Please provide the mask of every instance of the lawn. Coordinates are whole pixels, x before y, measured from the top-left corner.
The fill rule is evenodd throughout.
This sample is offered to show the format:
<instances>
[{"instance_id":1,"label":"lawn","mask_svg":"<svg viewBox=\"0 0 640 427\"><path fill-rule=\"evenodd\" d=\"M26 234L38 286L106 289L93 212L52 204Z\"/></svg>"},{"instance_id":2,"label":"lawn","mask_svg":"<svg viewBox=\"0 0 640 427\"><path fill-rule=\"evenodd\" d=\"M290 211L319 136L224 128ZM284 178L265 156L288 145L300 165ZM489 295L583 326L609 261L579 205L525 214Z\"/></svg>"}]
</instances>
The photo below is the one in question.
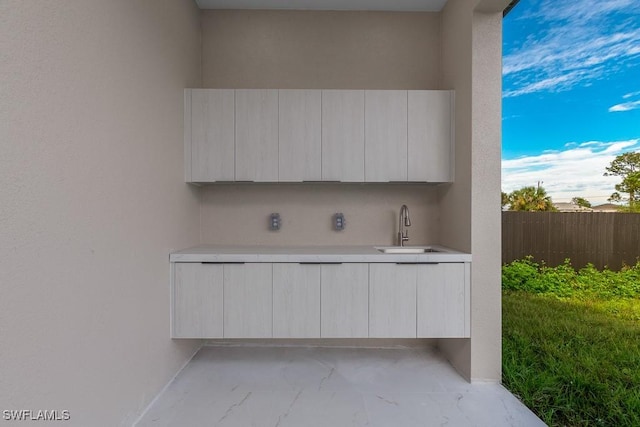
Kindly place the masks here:
<instances>
[{"instance_id":1,"label":"lawn","mask_svg":"<svg viewBox=\"0 0 640 427\"><path fill-rule=\"evenodd\" d=\"M621 272L601 271L588 267L577 272L568 264L554 268L539 266L527 259L503 266L503 383L546 423L553 426L640 426L640 263Z\"/></svg>"}]
</instances>

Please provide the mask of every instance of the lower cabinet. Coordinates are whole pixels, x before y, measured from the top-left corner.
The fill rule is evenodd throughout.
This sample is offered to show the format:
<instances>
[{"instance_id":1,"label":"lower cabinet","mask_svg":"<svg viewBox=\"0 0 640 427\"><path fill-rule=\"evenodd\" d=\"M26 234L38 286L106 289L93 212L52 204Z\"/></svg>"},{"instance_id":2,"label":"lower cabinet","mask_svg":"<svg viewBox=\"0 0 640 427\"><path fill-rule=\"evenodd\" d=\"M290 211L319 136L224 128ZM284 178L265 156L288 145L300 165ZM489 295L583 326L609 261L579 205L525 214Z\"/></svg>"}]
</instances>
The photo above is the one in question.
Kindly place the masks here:
<instances>
[{"instance_id":1,"label":"lower cabinet","mask_svg":"<svg viewBox=\"0 0 640 427\"><path fill-rule=\"evenodd\" d=\"M368 311L369 273L367 263L346 263L344 264L327 264L321 265L321 337L326 338L365 338L369 336Z\"/></svg>"},{"instance_id":2,"label":"lower cabinet","mask_svg":"<svg viewBox=\"0 0 640 427\"><path fill-rule=\"evenodd\" d=\"M375 264L371 263L369 267L369 337L382 338L416 338L416 300L417 264L391 264L383 263Z\"/></svg>"},{"instance_id":3,"label":"lower cabinet","mask_svg":"<svg viewBox=\"0 0 640 427\"><path fill-rule=\"evenodd\" d=\"M320 296L321 292L320 283L320 265L309 265L293 263L274 263L273 268L273 338L320 338Z\"/></svg>"},{"instance_id":4,"label":"lower cabinet","mask_svg":"<svg viewBox=\"0 0 640 427\"><path fill-rule=\"evenodd\" d=\"M245 264L224 264L224 319L223 334L225 338L272 338L273 305L272 274L272 263L247 263Z\"/></svg>"},{"instance_id":5,"label":"lower cabinet","mask_svg":"<svg viewBox=\"0 0 640 427\"><path fill-rule=\"evenodd\" d=\"M175 263L173 271L172 308L172 337L179 338L223 338L223 265L219 264L184 263Z\"/></svg>"},{"instance_id":6,"label":"lower cabinet","mask_svg":"<svg viewBox=\"0 0 640 427\"><path fill-rule=\"evenodd\" d=\"M316 264L282 263L243 263L237 264L175 263L173 267L172 288L172 338L444 338L462 338L470 336L470 263L414 264L374 263Z\"/></svg>"},{"instance_id":7,"label":"lower cabinet","mask_svg":"<svg viewBox=\"0 0 640 427\"><path fill-rule=\"evenodd\" d=\"M430 265L417 265L418 275L416 300L418 309L417 314L417 338L462 338L470 336L470 263L442 263Z\"/></svg>"}]
</instances>

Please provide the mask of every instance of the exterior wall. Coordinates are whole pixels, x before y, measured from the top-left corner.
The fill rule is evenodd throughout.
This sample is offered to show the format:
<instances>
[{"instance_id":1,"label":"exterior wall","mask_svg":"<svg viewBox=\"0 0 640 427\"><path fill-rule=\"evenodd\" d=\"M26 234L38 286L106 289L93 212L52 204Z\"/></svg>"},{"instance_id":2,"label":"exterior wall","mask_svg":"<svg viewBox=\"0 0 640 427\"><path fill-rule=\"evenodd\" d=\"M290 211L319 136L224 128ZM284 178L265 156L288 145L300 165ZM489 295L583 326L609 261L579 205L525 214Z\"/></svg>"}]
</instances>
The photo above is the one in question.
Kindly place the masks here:
<instances>
[{"instance_id":1,"label":"exterior wall","mask_svg":"<svg viewBox=\"0 0 640 427\"><path fill-rule=\"evenodd\" d=\"M477 2L450 0L443 12L443 84L452 86L456 91L456 163L456 185L442 191L442 243L473 253L472 274L472 317L471 340L442 340L439 345L455 367L464 375L473 380L499 381L501 377L501 315L500 236L500 203L499 199L501 144L501 39L502 11L509 1L490 0Z\"/></svg>"},{"instance_id":2,"label":"exterior wall","mask_svg":"<svg viewBox=\"0 0 640 427\"><path fill-rule=\"evenodd\" d=\"M440 65L440 24L439 13L311 11L207 10L203 12L203 84L207 88L385 89L438 89Z\"/></svg>"},{"instance_id":3,"label":"exterior wall","mask_svg":"<svg viewBox=\"0 0 640 427\"><path fill-rule=\"evenodd\" d=\"M501 204L500 196L501 180L501 116L502 26L502 10L507 4L506 0L504 6L494 13L475 12L473 16L473 97L472 107L473 121L472 148L472 250L474 257L471 275L476 292L472 291L471 378L479 380L501 380L502 331L501 326Z\"/></svg>"},{"instance_id":4,"label":"exterior wall","mask_svg":"<svg viewBox=\"0 0 640 427\"><path fill-rule=\"evenodd\" d=\"M471 202L471 144L472 122L471 106L472 38L472 13L470 2L461 0L449 0L442 12L442 86L456 90L455 114L455 185L441 189L441 244L471 253L471 223L472 219ZM440 341L438 345L456 369L467 379L471 379L471 339L449 339ZM472 311L474 308L476 288L475 275L471 276ZM473 255L472 268L476 265L475 253ZM471 318L473 334L474 319L473 314Z\"/></svg>"},{"instance_id":5,"label":"exterior wall","mask_svg":"<svg viewBox=\"0 0 640 427\"><path fill-rule=\"evenodd\" d=\"M0 283L0 400L3 410L70 410L71 420L63 425L94 426L129 425L194 352L200 341L172 342L169 338L168 252L199 242L199 202L197 192L182 182L183 124L183 88L201 85L200 12L191 1L116 0L104 1L37 1L7 0L0 2L0 92Z\"/></svg>"},{"instance_id":6,"label":"exterior wall","mask_svg":"<svg viewBox=\"0 0 640 427\"><path fill-rule=\"evenodd\" d=\"M310 245L392 245L396 244L399 210L402 204L409 205L412 224L408 230L410 239L408 245L438 244L439 211L437 197L437 187L424 185L326 184L261 184L239 185L212 185L203 190L202 205L202 242L219 244ZM281 230L274 232L268 230L268 217L271 212L280 212L283 223ZM342 232L333 231L332 218L335 212L345 213L346 227Z\"/></svg>"},{"instance_id":7,"label":"exterior wall","mask_svg":"<svg viewBox=\"0 0 640 427\"><path fill-rule=\"evenodd\" d=\"M440 13L289 11L224 10L205 10L203 14L203 83L206 88L298 88L375 89L438 89L440 76ZM393 244L397 230L397 218L400 206L405 203L410 207L413 222L409 232L412 244L439 243L438 227L437 186L331 185L281 185L215 186L203 189L202 219L202 243L275 244ZM283 228L279 233L268 232L266 219L270 212L281 212L284 222ZM348 222L345 232L331 232L331 214L343 211Z\"/></svg>"}]
</instances>

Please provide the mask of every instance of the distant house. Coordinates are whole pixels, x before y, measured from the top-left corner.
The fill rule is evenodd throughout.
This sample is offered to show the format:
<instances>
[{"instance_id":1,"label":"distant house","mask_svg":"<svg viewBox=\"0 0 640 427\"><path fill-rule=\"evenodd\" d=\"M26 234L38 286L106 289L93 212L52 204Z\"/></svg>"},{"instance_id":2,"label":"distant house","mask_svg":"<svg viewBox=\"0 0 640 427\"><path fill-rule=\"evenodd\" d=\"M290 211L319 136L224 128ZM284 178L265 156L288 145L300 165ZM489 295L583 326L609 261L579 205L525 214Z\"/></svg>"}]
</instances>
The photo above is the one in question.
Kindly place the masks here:
<instances>
[{"instance_id":1,"label":"distant house","mask_svg":"<svg viewBox=\"0 0 640 427\"><path fill-rule=\"evenodd\" d=\"M600 205L596 206L593 207L593 211L596 212L619 212L619 207L621 206L610 203Z\"/></svg>"},{"instance_id":2,"label":"distant house","mask_svg":"<svg viewBox=\"0 0 640 427\"><path fill-rule=\"evenodd\" d=\"M585 207L575 204L571 202L562 202L558 203L553 204L555 208L556 208L558 212L593 212L594 210L595 209Z\"/></svg>"}]
</instances>

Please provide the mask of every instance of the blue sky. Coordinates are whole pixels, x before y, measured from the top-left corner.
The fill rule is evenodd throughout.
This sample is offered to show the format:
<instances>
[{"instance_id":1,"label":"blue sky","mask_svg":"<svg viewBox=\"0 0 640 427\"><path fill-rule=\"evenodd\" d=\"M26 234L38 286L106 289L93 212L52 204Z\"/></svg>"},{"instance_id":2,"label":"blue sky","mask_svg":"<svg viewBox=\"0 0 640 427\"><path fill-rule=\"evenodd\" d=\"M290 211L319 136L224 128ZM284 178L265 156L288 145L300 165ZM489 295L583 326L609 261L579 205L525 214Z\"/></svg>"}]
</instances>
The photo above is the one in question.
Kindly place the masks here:
<instances>
[{"instance_id":1,"label":"blue sky","mask_svg":"<svg viewBox=\"0 0 640 427\"><path fill-rule=\"evenodd\" d=\"M521 0L503 21L503 113L502 190L508 192L526 185L535 185L539 180L555 202L567 201L576 196L585 197L595 204L606 203L619 178L603 176L604 169L616 155L628 151L640 151L640 0Z\"/></svg>"}]
</instances>

